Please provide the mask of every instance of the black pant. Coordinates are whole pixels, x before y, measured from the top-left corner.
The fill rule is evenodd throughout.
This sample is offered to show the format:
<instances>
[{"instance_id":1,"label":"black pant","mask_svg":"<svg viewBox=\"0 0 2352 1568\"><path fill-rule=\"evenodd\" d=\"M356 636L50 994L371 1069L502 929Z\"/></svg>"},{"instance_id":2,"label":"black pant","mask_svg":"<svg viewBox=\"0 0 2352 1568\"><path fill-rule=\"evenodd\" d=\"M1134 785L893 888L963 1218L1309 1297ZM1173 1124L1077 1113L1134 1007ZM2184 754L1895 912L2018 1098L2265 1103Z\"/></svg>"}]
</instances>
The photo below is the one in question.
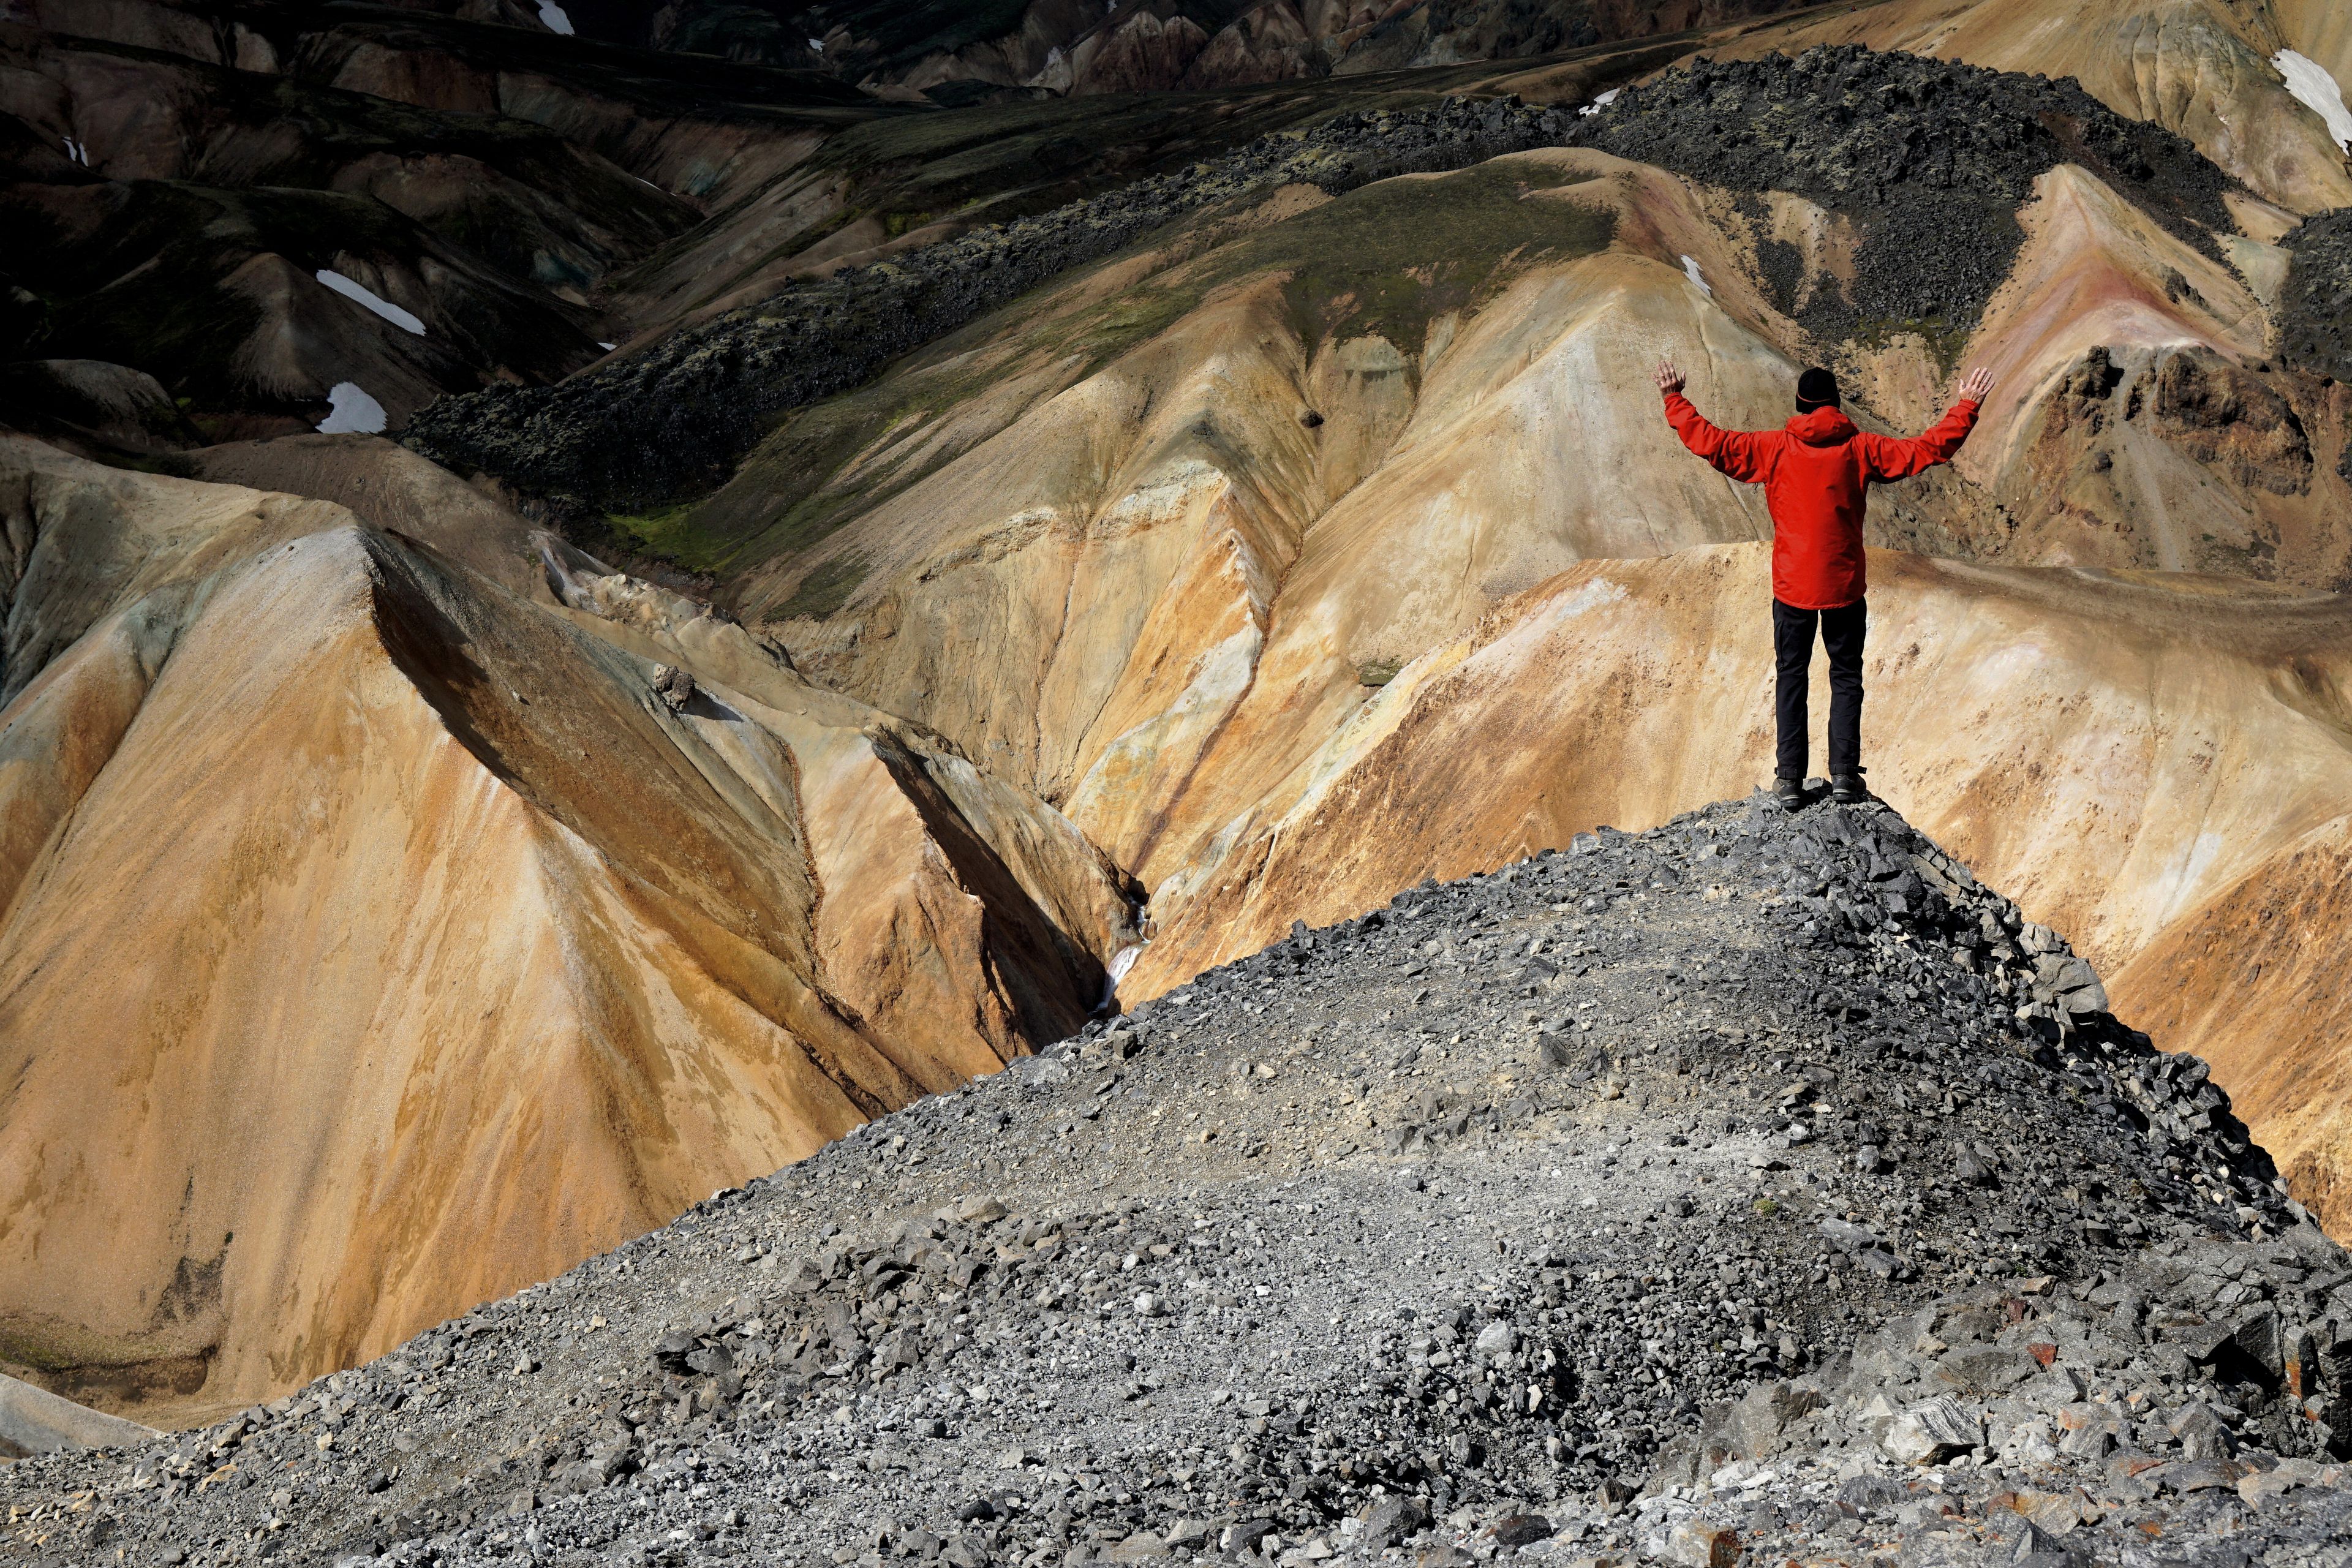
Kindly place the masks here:
<instances>
[{"instance_id":1,"label":"black pant","mask_svg":"<svg viewBox=\"0 0 2352 1568\"><path fill-rule=\"evenodd\" d=\"M1778 737L1776 778L1805 778L1809 753L1808 686L1816 621L1829 658L1832 699L1828 730L1828 766L1832 774L1860 773L1860 720L1864 696L1863 666L1866 627L1866 601L1820 611L1796 608L1774 598L1772 609L1778 678L1776 703Z\"/></svg>"}]
</instances>

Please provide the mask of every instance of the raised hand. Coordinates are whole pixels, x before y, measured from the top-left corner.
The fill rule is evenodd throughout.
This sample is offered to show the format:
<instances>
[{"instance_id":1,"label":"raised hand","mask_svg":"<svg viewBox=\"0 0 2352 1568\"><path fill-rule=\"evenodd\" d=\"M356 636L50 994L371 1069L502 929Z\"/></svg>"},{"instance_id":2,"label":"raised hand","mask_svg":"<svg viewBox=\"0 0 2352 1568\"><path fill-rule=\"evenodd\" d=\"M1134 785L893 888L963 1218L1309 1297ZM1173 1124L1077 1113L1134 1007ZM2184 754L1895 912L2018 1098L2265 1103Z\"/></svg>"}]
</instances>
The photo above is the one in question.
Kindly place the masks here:
<instances>
[{"instance_id":1,"label":"raised hand","mask_svg":"<svg viewBox=\"0 0 2352 1568\"><path fill-rule=\"evenodd\" d=\"M1669 359L1661 358L1655 373L1655 384L1663 395L1670 395L1681 392L1685 384L1685 377Z\"/></svg>"},{"instance_id":2,"label":"raised hand","mask_svg":"<svg viewBox=\"0 0 2352 1568\"><path fill-rule=\"evenodd\" d=\"M1961 384L1958 395L1960 400L1980 403L1985 399L1994 382L1990 372L1981 367L1969 372Z\"/></svg>"}]
</instances>

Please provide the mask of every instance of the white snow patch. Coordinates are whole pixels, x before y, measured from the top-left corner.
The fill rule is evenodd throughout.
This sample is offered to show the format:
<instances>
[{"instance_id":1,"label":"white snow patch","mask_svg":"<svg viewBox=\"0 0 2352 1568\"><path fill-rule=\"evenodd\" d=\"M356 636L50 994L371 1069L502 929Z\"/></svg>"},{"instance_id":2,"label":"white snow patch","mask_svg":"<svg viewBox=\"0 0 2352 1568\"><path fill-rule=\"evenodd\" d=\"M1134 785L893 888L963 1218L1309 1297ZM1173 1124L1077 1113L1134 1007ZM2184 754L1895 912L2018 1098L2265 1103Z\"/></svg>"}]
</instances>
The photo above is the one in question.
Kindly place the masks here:
<instances>
[{"instance_id":1,"label":"white snow patch","mask_svg":"<svg viewBox=\"0 0 2352 1568\"><path fill-rule=\"evenodd\" d=\"M616 346L615 342L599 341L598 346L607 352L613 351Z\"/></svg>"},{"instance_id":2,"label":"white snow patch","mask_svg":"<svg viewBox=\"0 0 2352 1568\"><path fill-rule=\"evenodd\" d=\"M808 47L814 52L822 55L824 49L824 46L822 39L812 37L806 40Z\"/></svg>"},{"instance_id":3,"label":"white snow patch","mask_svg":"<svg viewBox=\"0 0 2352 1568\"><path fill-rule=\"evenodd\" d=\"M1598 95L1591 103L1580 108L1579 112L1581 117L1590 117L1599 114L1620 96L1621 89L1612 89Z\"/></svg>"},{"instance_id":4,"label":"white snow patch","mask_svg":"<svg viewBox=\"0 0 2352 1568\"><path fill-rule=\"evenodd\" d=\"M64 137L63 141L69 158L86 167L89 166L89 159L84 143L72 137Z\"/></svg>"},{"instance_id":5,"label":"white snow patch","mask_svg":"<svg viewBox=\"0 0 2352 1568\"><path fill-rule=\"evenodd\" d=\"M2283 50L2271 60L2284 77L2291 95L2320 116L2341 151L2352 151L2352 109L2347 109L2342 89L2336 79L2319 63L2293 50Z\"/></svg>"},{"instance_id":6,"label":"white snow patch","mask_svg":"<svg viewBox=\"0 0 2352 1568\"><path fill-rule=\"evenodd\" d=\"M575 31L567 13L552 0L539 0L538 15L541 21L551 31L559 35L572 36Z\"/></svg>"},{"instance_id":7,"label":"white snow patch","mask_svg":"<svg viewBox=\"0 0 2352 1568\"><path fill-rule=\"evenodd\" d=\"M411 312L383 299L348 277L331 269L322 268L316 273L317 280L330 289L352 300L375 314L413 334L424 335L426 330L422 321Z\"/></svg>"},{"instance_id":8,"label":"white snow patch","mask_svg":"<svg viewBox=\"0 0 2352 1568\"><path fill-rule=\"evenodd\" d=\"M1706 281L1695 258L1685 253L1681 258L1686 276L1702 292L1711 297L1712 292L1711 286Z\"/></svg>"},{"instance_id":9,"label":"white snow patch","mask_svg":"<svg viewBox=\"0 0 2352 1568\"><path fill-rule=\"evenodd\" d=\"M320 433L351 433L381 434L386 426L386 415L381 404L354 383L346 381L335 384L330 391L331 413L316 427Z\"/></svg>"}]
</instances>

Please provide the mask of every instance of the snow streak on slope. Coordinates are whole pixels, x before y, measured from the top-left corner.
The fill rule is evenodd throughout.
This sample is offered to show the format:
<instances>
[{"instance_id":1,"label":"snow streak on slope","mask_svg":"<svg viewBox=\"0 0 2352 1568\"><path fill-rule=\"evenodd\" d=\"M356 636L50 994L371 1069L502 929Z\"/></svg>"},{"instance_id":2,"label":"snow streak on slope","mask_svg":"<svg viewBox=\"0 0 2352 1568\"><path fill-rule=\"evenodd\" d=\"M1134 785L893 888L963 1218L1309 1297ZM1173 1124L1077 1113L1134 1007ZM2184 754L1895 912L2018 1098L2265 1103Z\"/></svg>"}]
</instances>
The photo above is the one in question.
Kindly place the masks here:
<instances>
[{"instance_id":1,"label":"snow streak on slope","mask_svg":"<svg viewBox=\"0 0 2352 1568\"><path fill-rule=\"evenodd\" d=\"M320 283L358 303L372 312L415 335L424 336L426 329L421 319L406 310L385 300L355 280L334 269L321 268L315 275Z\"/></svg>"},{"instance_id":2,"label":"snow streak on slope","mask_svg":"<svg viewBox=\"0 0 2352 1568\"><path fill-rule=\"evenodd\" d=\"M2292 50L2282 50L2272 62L2280 70L2293 97L2320 115L2339 148L2352 152L2352 109L2348 109L2337 80L2317 62Z\"/></svg>"}]
</instances>

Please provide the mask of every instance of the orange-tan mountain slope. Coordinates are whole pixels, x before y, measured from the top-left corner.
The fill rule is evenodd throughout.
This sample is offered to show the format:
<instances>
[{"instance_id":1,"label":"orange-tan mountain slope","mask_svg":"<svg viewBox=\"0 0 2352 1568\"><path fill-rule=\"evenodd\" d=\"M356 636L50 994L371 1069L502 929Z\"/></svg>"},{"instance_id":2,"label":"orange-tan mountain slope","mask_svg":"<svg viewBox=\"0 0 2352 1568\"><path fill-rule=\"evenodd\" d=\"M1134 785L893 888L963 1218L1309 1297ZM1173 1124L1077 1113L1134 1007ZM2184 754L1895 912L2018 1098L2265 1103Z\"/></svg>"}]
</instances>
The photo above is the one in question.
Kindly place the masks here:
<instances>
[{"instance_id":1,"label":"orange-tan mountain slope","mask_svg":"<svg viewBox=\"0 0 2352 1568\"><path fill-rule=\"evenodd\" d=\"M1502 158L1458 174L1388 181L1335 200L1291 190L1195 247L1117 262L954 339L865 391L794 419L695 516L748 616L768 617L813 671L882 708L915 714L1055 801L1150 884L1189 863L1246 801L1298 763L1390 670L1468 626L1497 602L1579 561L1767 536L1760 498L1687 458L1659 415L1646 368L1663 352L1686 363L1701 406L1727 423L1778 423L1803 335L1770 301L1753 258L1765 223L1822 234L1821 270L1834 274L1837 224L1787 198L1756 216L1722 193L1595 153L1564 150ZM2191 393L2212 383L2264 393L2286 373L2257 370L2267 329L2261 303L2225 268L2162 230L2083 171L2064 165L2041 182L2016 270L1977 336L2003 381L1960 470L1882 495L1883 538L1983 558L2206 567L2265 560L2287 578L2340 576L2347 556L2341 419L2302 421L2302 451L2256 450L2250 420L2219 428ZM1914 426L1937 413L1935 361L1908 337L1859 366L1871 403ZM2086 479L2069 531L2046 520L2044 472L2063 464ZM2095 347L2125 376L2093 401L2067 390Z\"/></svg>"},{"instance_id":2,"label":"orange-tan mountain slope","mask_svg":"<svg viewBox=\"0 0 2352 1568\"><path fill-rule=\"evenodd\" d=\"M7 692L0 735L0 1357L68 1392L185 1413L241 1404L380 1351L424 1325L555 1271L899 1105L1076 1026L1130 923L1123 880L1053 809L977 770L933 734L808 685L737 626L512 527L501 582L326 501L105 470L13 438L0 447L9 515Z\"/></svg>"}]
</instances>

